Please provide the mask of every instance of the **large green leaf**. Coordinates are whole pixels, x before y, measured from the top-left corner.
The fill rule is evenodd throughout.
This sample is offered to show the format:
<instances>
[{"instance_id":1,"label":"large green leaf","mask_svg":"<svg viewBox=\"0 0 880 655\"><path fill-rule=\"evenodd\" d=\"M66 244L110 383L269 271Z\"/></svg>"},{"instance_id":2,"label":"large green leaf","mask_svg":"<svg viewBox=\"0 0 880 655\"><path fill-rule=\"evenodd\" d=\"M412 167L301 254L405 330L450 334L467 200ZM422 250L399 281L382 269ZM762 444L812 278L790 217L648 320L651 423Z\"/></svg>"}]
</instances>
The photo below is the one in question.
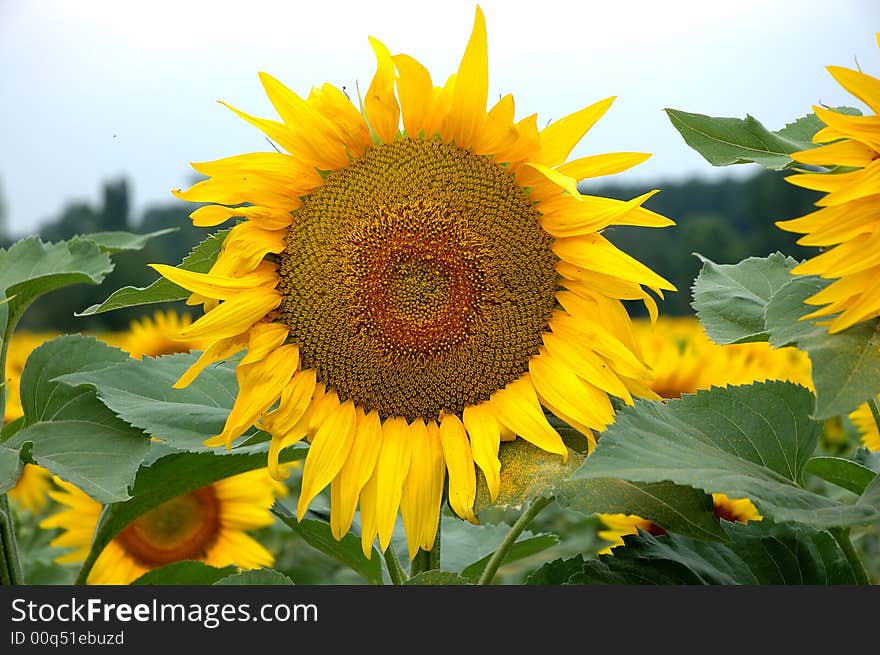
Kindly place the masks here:
<instances>
[{"instance_id":1,"label":"large green leaf","mask_svg":"<svg viewBox=\"0 0 880 655\"><path fill-rule=\"evenodd\" d=\"M347 533L341 540L337 540L333 537L329 524L318 520L305 518L300 522L283 504L275 502L272 512L311 546L337 560L363 576L367 580L373 584L382 584L382 557L374 547L370 558L365 557L362 551L360 538L351 533Z\"/></svg>"},{"instance_id":2,"label":"large green leaf","mask_svg":"<svg viewBox=\"0 0 880 655\"><path fill-rule=\"evenodd\" d=\"M802 317L815 310L815 306L806 305L805 300L826 286L828 281L813 277L800 277L794 279L776 293L766 307L766 324L770 334L770 343L776 347L795 345L799 349L807 352L811 360L813 381L816 391L815 417L821 419L848 413L880 392L880 319L863 322L835 334L829 334L827 327Z\"/></svg>"},{"instance_id":3,"label":"large green leaf","mask_svg":"<svg viewBox=\"0 0 880 655\"><path fill-rule=\"evenodd\" d=\"M720 344L742 343L756 341L768 341L768 335L764 316L768 302L778 291L792 279L790 271L798 262L777 252L765 258L750 257L734 265L718 264L700 256L703 266L693 286L693 306L706 332L713 341Z\"/></svg>"},{"instance_id":4,"label":"large green leaf","mask_svg":"<svg viewBox=\"0 0 880 655\"><path fill-rule=\"evenodd\" d=\"M580 466L584 459L582 455L570 449L567 463L559 454L549 453L519 438L509 442L502 442L499 449L499 458L501 465L499 494L495 501L491 501L483 472L477 468L477 490L474 508L477 514L489 507L503 508L517 507L551 490L553 486L566 478Z\"/></svg>"},{"instance_id":5,"label":"large green leaf","mask_svg":"<svg viewBox=\"0 0 880 655\"><path fill-rule=\"evenodd\" d=\"M862 494L873 480L877 477L877 473L869 468L854 461L838 457L820 456L808 460L805 468L807 472L838 486L857 494Z\"/></svg>"},{"instance_id":6,"label":"large green leaf","mask_svg":"<svg viewBox=\"0 0 880 655\"><path fill-rule=\"evenodd\" d=\"M185 560L172 563L149 571L131 582L132 585L209 585L237 572L236 566L228 566L221 568L214 567L194 560Z\"/></svg>"},{"instance_id":7,"label":"large green leaf","mask_svg":"<svg viewBox=\"0 0 880 655\"><path fill-rule=\"evenodd\" d=\"M213 583L215 585L292 585L294 584L289 577L273 569L264 568L242 571L222 578Z\"/></svg>"},{"instance_id":8,"label":"large green leaf","mask_svg":"<svg viewBox=\"0 0 880 655\"><path fill-rule=\"evenodd\" d=\"M46 342L31 353L21 377L20 390L24 416L23 426L6 443L6 447L19 449L30 443L30 458L53 473L74 484L100 502L114 502L129 499L128 490L149 447L149 437L121 420L96 397L94 391L86 387L73 387L58 382L54 379L70 371L98 369L128 359L127 354L91 337L68 335Z\"/></svg>"},{"instance_id":9,"label":"large green leaf","mask_svg":"<svg viewBox=\"0 0 880 655\"><path fill-rule=\"evenodd\" d=\"M8 249L0 249L0 342L8 340L17 321L31 302L41 295L72 284L83 283L95 285L101 283L106 275L112 271L113 265L108 254L102 251L97 244L87 239L75 238L68 241L51 244L44 243L35 236L17 242Z\"/></svg>"},{"instance_id":10,"label":"large green leaf","mask_svg":"<svg viewBox=\"0 0 880 655\"><path fill-rule=\"evenodd\" d=\"M808 417L814 399L808 390L790 383L775 381L736 387L717 388L665 402L640 401L624 410L602 436L596 449L571 479L617 478L637 482L672 482L697 488L709 493L723 493L732 498L750 498L762 515L778 522L797 521L820 528L866 524L880 519L880 506L867 491L855 504L842 503L809 491L799 484L805 463L813 453L823 425Z\"/></svg>"},{"instance_id":11,"label":"large green leaf","mask_svg":"<svg viewBox=\"0 0 880 655\"><path fill-rule=\"evenodd\" d=\"M723 166L747 163L756 163L771 170L784 170L797 164L789 157L793 152L809 149L817 146L812 141L813 134L825 125L813 114L802 118L777 131L770 131L749 114L743 119L727 117L715 117L666 108L666 112L673 125L680 133L688 145L698 152L713 166ZM836 112L858 114L858 110L846 107L837 107Z\"/></svg>"},{"instance_id":12,"label":"large green leaf","mask_svg":"<svg viewBox=\"0 0 880 655\"><path fill-rule=\"evenodd\" d=\"M154 303L184 300L189 297L191 292L161 277L145 288L129 286L118 289L103 302L88 307L76 316L86 316L127 307ZM195 247L178 266L183 269L201 273L208 272L216 259L225 238L230 230L221 230L211 235Z\"/></svg>"},{"instance_id":13,"label":"large green leaf","mask_svg":"<svg viewBox=\"0 0 880 655\"><path fill-rule=\"evenodd\" d=\"M81 236L81 238L87 239L95 243L103 251L113 254L125 251L134 251L142 249L148 241L154 238L178 231L177 227L172 227L148 233L142 234L138 234L122 231L108 231L91 233Z\"/></svg>"},{"instance_id":14,"label":"large green leaf","mask_svg":"<svg viewBox=\"0 0 880 655\"><path fill-rule=\"evenodd\" d=\"M723 525L728 537L728 543L707 542L676 535L654 537L644 532L624 537L625 545L614 549L612 554L589 560L577 558L549 563L534 573L527 581L532 584L613 584L756 585L850 585L864 583L864 578L857 562L853 562L830 532L795 524L763 525L759 522L746 524L730 523Z\"/></svg>"},{"instance_id":15,"label":"large green leaf","mask_svg":"<svg viewBox=\"0 0 880 655\"><path fill-rule=\"evenodd\" d=\"M160 458L151 464L140 468L134 483L131 500L110 504L105 508L95 532L90 553L80 573L80 582L84 581L96 558L109 542L130 523L143 514L171 499L222 479L267 466L268 444L235 449L227 454L215 454L210 452L192 453L174 453ZM308 448L301 445L293 445L281 451L279 461L283 463L303 458Z\"/></svg>"},{"instance_id":16,"label":"large green leaf","mask_svg":"<svg viewBox=\"0 0 880 655\"><path fill-rule=\"evenodd\" d=\"M715 515L711 497L702 491L688 486L681 486L666 482L645 484L610 478L567 480L557 485L553 492L559 504L587 515L598 513L620 513L640 516L653 522L667 530L700 539L724 540L725 536Z\"/></svg>"},{"instance_id":17,"label":"large green leaf","mask_svg":"<svg viewBox=\"0 0 880 655\"><path fill-rule=\"evenodd\" d=\"M174 447L184 450L201 451L212 450L202 444L204 440L221 432L238 390L233 366L222 364L208 367L187 388L175 389L171 386L197 360L197 354L188 353L162 356L158 358L128 359L114 366L96 370L73 373L59 379L70 385L91 385L96 389L98 398L124 420Z\"/></svg>"}]
</instances>

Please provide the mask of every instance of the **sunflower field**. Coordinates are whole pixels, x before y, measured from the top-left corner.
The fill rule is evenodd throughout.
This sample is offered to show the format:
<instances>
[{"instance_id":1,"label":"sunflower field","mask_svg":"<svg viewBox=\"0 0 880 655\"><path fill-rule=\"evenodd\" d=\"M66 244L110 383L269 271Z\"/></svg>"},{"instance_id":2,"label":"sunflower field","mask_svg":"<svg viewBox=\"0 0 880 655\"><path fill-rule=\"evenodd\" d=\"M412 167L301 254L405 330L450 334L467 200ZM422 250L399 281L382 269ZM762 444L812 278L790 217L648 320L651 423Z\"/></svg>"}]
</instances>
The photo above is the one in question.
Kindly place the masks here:
<instances>
[{"instance_id":1,"label":"sunflower field","mask_svg":"<svg viewBox=\"0 0 880 655\"><path fill-rule=\"evenodd\" d=\"M606 97L545 125L536 115L515 119L514 96L489 99L487 32L479 6L458 69L441 85L419 61L370 37L376 73L356 96L326 82L302 96L265 72L258 78L277 115L267 118L226 106L268 140L266 150L193 164L199 181L173 195L191 204L191 223L202 235L181 262L149 262L149 283L106 286L106 277L168 232L93 231L53 242L31 235L0 250L0 414L0 584L12 585L872 585L880 575L880 79L851 68L828 66L832 78L872 112L816 105L776 132L752 118L715 117L667 108L670 127L711 166L751 164L780 172L813 205L807 214L780 217L770 229L794 234L809 255L800 259L778 252L723 265L698 252L700 272L683 288L630 254L612 235L620 227L643 242L674 228L677 220L645 206L660 189L622 199L584 193L580 183L637 167L650 155L623 151L571 159L572 150L613 105ZM47 333L23 327L45 293L99 286L102 301L75 309L78 318L141 310L126 328ZM691 316L663 315L662 299L672 293L687 296Z\"/></svg>"}]
</instances>

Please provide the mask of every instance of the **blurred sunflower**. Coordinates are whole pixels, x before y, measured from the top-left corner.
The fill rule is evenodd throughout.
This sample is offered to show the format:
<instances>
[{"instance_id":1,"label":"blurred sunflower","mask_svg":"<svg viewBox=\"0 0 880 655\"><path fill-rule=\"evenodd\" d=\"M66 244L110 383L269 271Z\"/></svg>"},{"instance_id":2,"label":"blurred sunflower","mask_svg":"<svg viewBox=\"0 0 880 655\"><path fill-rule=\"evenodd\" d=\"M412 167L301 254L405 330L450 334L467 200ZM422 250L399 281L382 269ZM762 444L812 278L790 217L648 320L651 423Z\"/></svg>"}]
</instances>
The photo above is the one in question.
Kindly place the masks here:
<instances>
[{"instance_id":1,"label":"blurred sunflower","mask_svg":"<svg viewBox=\"0 0 880 655\"><path fill-rule=\"evenodd\" d=\"M138 319L131 321L129 330L123 334L123 338L118 345L129 353L132 357L140 359L144 356L158 357L162 355L185 352L202 349L203 345L203 340L178 340L171 338L188 327L193 322L190 314L180 314L174 311L164 311L156 310L152 316L144 316Z\"/></svg>"},{"instance_id":2,"label":"blurred sunflower","mask_svg":"<svg viewBox=\"0 0 880 655\"><path fill-rule=\"evenodd\" d=\"M639 530L643 531L655 536L661 536L667 533L664 528L651 521L634 515L618 514L597 514L607 529L601 530L596 534L610 543L597 553L600 554L610 554L615 547L624 545L624 535L637 534ZM731 499L724 494L712 494L715 516L720 520L744 523L763 520L752 502L747 499Z\"/></svg>"},{"instance_id":3,"label":"blurred sunflower","mask_svg":"<svg viewBox=\"0 0 880 655\"><path fill-rule=\"evenodd\" d=\"M187 386L206 365L248 348L236 371L240 390L222 433L205 443L228 446L256 421L272 435L269 469L277 474L278 450L303 438L310 439L297 510L302 518L315 495L330 485L332 534L341 539L360 504L363 548L368 555L377 536L382 550L388 547L399 508L412 555L433 545L447 472L449 504L459 516L474 522L475 465L484 472L492 497L499 492L499 441L517 435L547 451L567 458L567 448L543 415L542 405L590 438L614 419L609 394L631 403L633 395L656 397L646 386L650 378L621 299L642 299L656 317L656 304L644 287L659 293L674 286L615 247L599 233L610 224L664 227L673 222L640 206L654 191L627 202L580 194L578 180L625 171L649 157L641 153L602 154L564 162L576 144L611 105L610 97L538 130L535 114L515 122L513 96L505 95L487 113L488 67L484 17L478 7L473 30L457 73L437 88L424 66L370 38L379 66L358 110L340 90L326 83L304 99L265 73L259 77L282 122L233 111L287 151L246 154L192 166L209 177L176 197L205 204L190 215L197 226L215 226L235 216L247 219L233 227L213 268L206 275L154 264L163 276L193 292L189 303L203 302L206 312L179 336L211 339L201 358L175 385Z\"/></svg>"},{"instance_id":4,"label":"blurred sunflower","mask_svg":"<svg viewBox=\"0 0 880 655\"><path fill-rule=\"evenodd\" d=\"M152 569L181 560L197 560L216 567L231 565L249 569L271 566L274 561L272 554L245 532L270 525L274 520L270 509L279 491L278 484L262 469L227 478L169 500L139 517L114 538L100 554L88 578L88 584L127 584ZM42 520L39 527L47 529L60 528L64 531L52 540L51 546L73 549L55 560L59 563L74 563L83 561L87 556L103 506L73 485L55 477L59 490L50 492L51 497L65 508Z\"/></svg>"},{"instance_id":5,"label":"blurred sunflower","mask_svg":"<svg viewBox=\"0 0 880 655\"><path fill-rule=\"evenodd\" d=\"M849 92L867 105L875 115L855 116L817 106L812 109L825 126L814 135L813 142L828 144L791 154L792 159L804 164L855 169L840 174L806 173L786 177L788 181L799 186L827 193L816 204L820 209L800 218L777 222L777 226L785 230L806 235L796 242L802 245L823 247L826 251L796 266L792 272L803 275L816 275L836 281L806 300L807 304L823 306L803 318L833 316L828 332L836 333L860 322L880 316L880 222L877 218L880 207L880 115L880 80L863 72L829 65L826 70Z\"/></svg>"},{"instance_id":6,"label":"blurred sunflower","mask_svg":"<svg viewBox=\"0 0 880 655\"><path fill-rule=\"evenodd\" d=\"M20 394L20 380L27 358L34 349L57 335L53 333L34 333L22 331L13 333L7 349L6 376L6 403L3 424L14 421L23 416ZM43 510L48 502L48 491L52 488L51 475L47 470L37 465L25 464L18 482L7 494L14 504L35 514Z\"/></svg>"},{"instance_id":7,"label":"blurred sunflower","mask_svg":"<svg viewBox=\"0 0 880 655\"><path fill-rule=\"evenodd\" d=\"M855 425L861 437L861 444L866 448L873 451L880 451L880 432L868 404L864 403L851 413L849 416ZM880 402L880 395L877 395L877 402Z\"/></svg>"},{"instance_id":8,"label":"blurred sunflower","mask_svg":"<svg viewBox=\"0 0 880 655\"><path fill-rule=\"evenodd\" d=\"M662 398L677 398L684 394L715 386L738 385L767 380L786 380L812 388L811 369L808 355L792 347L776 349L764 342L720 346L711 341L696 318L671 318L663 317L653 323L645 320L634 321L635 332L654 377L648 386Z\"/></svg>"}]
</instances>

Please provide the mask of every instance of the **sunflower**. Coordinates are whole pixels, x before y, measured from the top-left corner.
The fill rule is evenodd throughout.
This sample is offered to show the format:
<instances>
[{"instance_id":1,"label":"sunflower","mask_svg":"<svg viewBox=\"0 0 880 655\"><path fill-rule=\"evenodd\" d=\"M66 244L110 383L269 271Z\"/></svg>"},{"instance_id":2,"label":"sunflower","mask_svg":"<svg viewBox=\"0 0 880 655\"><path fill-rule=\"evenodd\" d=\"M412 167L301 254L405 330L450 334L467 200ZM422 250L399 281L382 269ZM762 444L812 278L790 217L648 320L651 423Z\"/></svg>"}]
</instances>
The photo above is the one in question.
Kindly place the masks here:
<instances>
[{"instance_id":1,"label":"sunflower","mask_svg":"<svg viewBox=\"0 0 880 655\"><path fill-rule=\"evenodd\" d=\"M640 530L655 536L661 536L667 534L666 529L651 521L634 515L620 514L597 514L607 529L598 531L598 536L609 542L598 554L610 554L613 548L624 545L624 535L637 534ZM715 517L720 520L743 523L763 520L752 502L747 499L731 499L724 494L714 493L712 497Z\"/></svg>"},{"instance_id":2,"label":"sunflower","mask_svg":"<svg viewBox=\"0 0 880 655\"><path fill-rule=\"evenodd\" d=\"M246 219L232 228L212 269L206 275L154 264L161 275L193 292L189 303L203 303L206 312L179 336L208 339L211 344L175 385L187 386L205 366L247 348L236 369L240 390L222 432L205 443L228 447L255 422L272 435L269 468L276 474L279 449L304 438L310 441L297 508L300 519L316 495L330 486L332 532L338 540L348 531L359 503L364 551L369 554L376 536L385 550L400 510L411 555L433 546L447 473L449 505L457 515L474 523L475 465L483 471L493 498L499 490L498 441L518 436L564 459L568 450L545 416L542 406L590 438L614 419L609 394L632 404L632 395L654 397L646 386L649 376L621 299L641 299L656 316L656 303L647 291L674 290L670 283L612 245L600 232L609 225L668 226L673 222L640 206L653 192L626 202L579 193L578 180L624 171L648 158L642 153L602 154L565 162L573 148L615 99L604 99L538 130L535 114L515 122L513 96L505 95L487 112L488 74L485 22L480 7L458 71L442 86L435 86L428 71L409 55L392 55L383 43L369 39L379 65L358 110L341 90L326 83L303 98L267 74L259 75L280 122L231 110L266 134L282 150L248 154L192 165L207 178L176 197L205 204L190 215L197 226L214 226L234 217Z\"/></svg>"},{"instance_id":3,"label":"sunflower","mask_svg":"<svg viewBox=\"0 0 880 655\"><path fill-rule=\"evenodd\" d=\"M654 322L639 320L634 322L635 333L654 376L649 386L661 398L674 398L714 386L738 385L767 380L786 380L812 388L810 360L805 353L790 347L775 349L766 342L726 345L718 345L710 340L696 318L669 318L663 317Z\"/></svg>"},{"instance_id":4,"label":"sunflower","mask_svg":"<svg viewBox=\"0 0 880 655\"><path fill-rule=\"evenodd\" d=\"M271 566L275 558L264 547L244 531L270 526L273 520L270 510L278 491L277 483L270 478L264 468L227 478L169 500L137 518L113 539L100 554L88 578L88 584L128 584L151 569L181 560L197 560L216 567L232 565L247 569ZM66 508L41 521L40 528L64 530L50 543L54 547L73 549L55 559L59 563L74 563L83 561L87 556L103 506L70 483L54 478L60 490L50 492L51 497Z\"/></svg>"},{"instance_id":5,"label":"sunflower","mask_svg":"<svg viewBox=\"0 0 880 655\"><path fill-rule=\"evenodd\" d=\"M193 322L190 314L179 314L173 311L155 311L152 317L144 316L136 320L131 321L129 330L122 335L122 339L118 345L133 357L139 359L145 356L157 357L162 355L178 353L201 349L203 345L200 340L176 340L171 337L183 330Z\"/></svg>"},{"instance_id":6,"label":"sunflower","mask_svg":"<svg viewBox=\"0 0 880 655\"><path fill-rule=\"evenodd\" d=\"M880 432L868 404L864 403L851 413L848 417L852 420L861 436L861 442L864 447L874 451L880 451ZM880 402L880 395L877 395L877 402Z\"/></svg>"},{"instance_id":7,"label":"sunflower","mask_svg":"<svg viewBox=\"0 0 880 655\"><path fill-rule=\"evenodd\" d=\"M876 114L867 116L854 116L814 105L815 115L826 125L813 136L813 143L828 144L790 155L794 160L804 164L853 169L839 174L805 173L787 177L788 182L827 194L815 204L821 208L800 218L775 223L781 229L805 235L796 242L802 245L822 247L825 251L795 267L792 272L803 275L816 275L836 281L806 300L807 304L823 306L803 318L834 316L829 325L829 333L839 332L857 323L880 316L880 222L877 217L880 206L880 115L880 80L863 72L830 65L827 70L849 92L867 105Z\"/></svg>"}]
</instances>

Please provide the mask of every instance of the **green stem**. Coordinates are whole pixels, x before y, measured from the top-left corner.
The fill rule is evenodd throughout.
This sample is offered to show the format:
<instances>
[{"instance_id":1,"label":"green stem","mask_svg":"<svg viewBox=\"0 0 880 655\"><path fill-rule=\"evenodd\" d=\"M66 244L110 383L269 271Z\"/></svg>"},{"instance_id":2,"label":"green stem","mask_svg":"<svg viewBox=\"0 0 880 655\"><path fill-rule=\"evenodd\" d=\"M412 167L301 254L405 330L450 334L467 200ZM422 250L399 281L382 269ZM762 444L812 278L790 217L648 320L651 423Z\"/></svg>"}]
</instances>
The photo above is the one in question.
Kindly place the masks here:
<instances>
[{"instance_id":1,"label":"green stem","mask_svg":"<svg viewBox=\"0 0 880 655\"><path fill-rule=\"evenodd\" d=\"M410 573L411 578L419 574L427 571L440 569L440 550L441 540L440 525L438 524L437 532L431 550L427 551L420 548L417 553L411 564Z\"/></svg>"},{"instance_id":2,"label":"green stem","mask_svg":"<svg viewBox=\"0 0 880 655\"><path fill-rule=\"evenodd\" d=\"M851 567L855 572L857 576L856 584L865 585L871 585L870 578L861 559L858 555L853 546L849 537L850 531L847 529L832 529L831 532L844 553Z\"/></svg>"},{"instance_id":3,"label":"green stem","mask_svg":"<svg viewBox=\"0 0 880 655\"><path fill-rule=\"evenodd\" d=\"M868 401L868 403L875 425L880 433L880 402L878 402L878 397L875 396Z\"/></svg>"},{"instance_id":4,"label":"green stem","mask_svg":"<svg viewBox=\"0 0 880 655\"><path fill-rule=\"evenodd\" d=\"M503 563L512 547L519 536L541 511L552 502L553 497L542 496L534 500L530 506L516 521L497 550L492 555L477 583L482 586L491 584L498 570Z\"/></svg>"},{"instance_id":5,"label":"green stem","mask_svg":"<svg viewBox=\"0 0 880 655\"><path fill-rule=\"evenodd\" d=\"M22 573L15 538L13 517L9 505L6 493L0 495L0 546L2 546L2 556L3 562L0 568L0 574L3 584L16 585L22 584Z\"/></svg>"},{"instance_id":6,"label":"green stem","mask_svg":"<svg viewBox=\"0 0 880 655\"><path fill-rule=\"evenodd\" d=\"M389 574L394 585L402 585L407 578L406 572L403 569L395 551L392 545L389 544L384 554Z\"/></svg>"}]
</instances>

